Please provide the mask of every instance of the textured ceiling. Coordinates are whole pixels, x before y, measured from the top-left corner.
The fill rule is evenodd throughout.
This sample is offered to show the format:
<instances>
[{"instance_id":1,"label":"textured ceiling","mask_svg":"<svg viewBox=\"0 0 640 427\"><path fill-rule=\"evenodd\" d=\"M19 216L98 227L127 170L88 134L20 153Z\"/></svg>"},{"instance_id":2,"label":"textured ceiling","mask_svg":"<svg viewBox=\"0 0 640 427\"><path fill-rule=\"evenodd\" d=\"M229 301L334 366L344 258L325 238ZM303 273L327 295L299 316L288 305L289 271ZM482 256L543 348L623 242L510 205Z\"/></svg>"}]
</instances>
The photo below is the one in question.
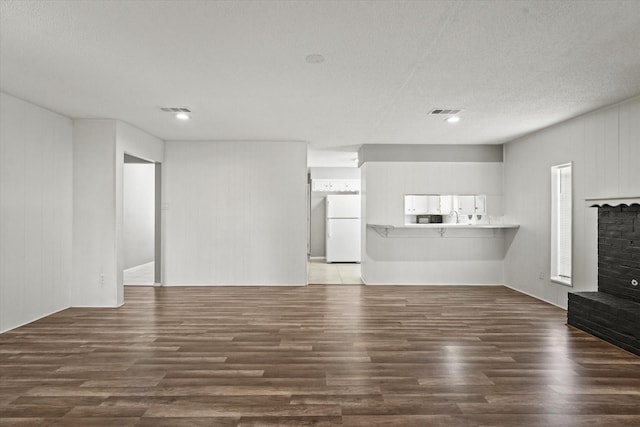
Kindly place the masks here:
<instances>
[{"instance_id":1,"label":"textured ceiling","mask_svg":"<svg viewBox=\"0 0 640 427\"><path fill-rule=\"evenodd\" d=\"M454 144L498 143L640 93L640 1L188 1L108 1L92 0L22 1L2 0L0 4L0 86L3 91L73 118L97 117L122 119L165 140L199 139L232 140L301 140L317 148L353 146L365 143L415 143ZM465 107L460 124L450 125L426 113L437 107ZM159 106L187 106L193 109L193 120L183 124L160 110ZM325 56L326 62L308 65L304 57L315 52Z\"/></svg>"}]
</instances>

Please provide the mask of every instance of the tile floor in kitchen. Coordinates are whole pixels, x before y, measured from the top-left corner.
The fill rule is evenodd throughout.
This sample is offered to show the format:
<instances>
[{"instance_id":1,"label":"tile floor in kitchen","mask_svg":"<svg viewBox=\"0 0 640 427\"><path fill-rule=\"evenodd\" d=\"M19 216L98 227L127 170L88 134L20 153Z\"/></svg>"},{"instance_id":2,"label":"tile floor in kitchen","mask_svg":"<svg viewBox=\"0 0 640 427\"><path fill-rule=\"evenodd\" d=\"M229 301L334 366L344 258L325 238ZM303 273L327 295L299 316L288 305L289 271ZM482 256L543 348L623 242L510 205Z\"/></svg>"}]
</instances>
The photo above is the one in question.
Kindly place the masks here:
<instances>
[{"instance_id":1,"label":"tile floor in kitchen","mask_svg":"<svg viewBox=\"0 0 640 427\"><path fill-rule=\"evenodd\" d=\"M326 259L310 259L308 262L308 284L362 284L361 277L361 267L359 263L326 263Z\"/></svg>"},{"instance_id":2,"label":"tile floor in kitchen","mask_svg":"<svg viewBox=\"0 0 640 427\"><path fill-rule=\"evenodd\" d=\"M308 284L362 284L361 277L361 268L359 263L326 263L326 259L312 259L308 261L309 268L308 271ZM152 262L125 270L123 274L123 280L125 285L140 286L152 286L154 282L154 263Z\"/></svg>"}]
</instances>

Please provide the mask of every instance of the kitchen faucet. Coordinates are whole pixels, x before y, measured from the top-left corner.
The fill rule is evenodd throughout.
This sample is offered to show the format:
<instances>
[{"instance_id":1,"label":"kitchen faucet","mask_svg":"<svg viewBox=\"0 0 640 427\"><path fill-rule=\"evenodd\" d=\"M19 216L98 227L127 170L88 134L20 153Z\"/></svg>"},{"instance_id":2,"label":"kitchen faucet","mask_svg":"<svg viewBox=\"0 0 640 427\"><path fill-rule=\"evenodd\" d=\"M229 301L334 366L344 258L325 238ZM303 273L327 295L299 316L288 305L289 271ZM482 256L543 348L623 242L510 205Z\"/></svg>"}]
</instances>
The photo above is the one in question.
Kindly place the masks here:
<instances>
[{"instance_id":1,"label":"kitchen faucet","mask_svg":"<svg viewBox=\"0 0 640 427\"><path fill-rule=\"evenodd\" d=\"M453 216L454 213L456 218L455 223L457 224L459 220L459 215L458 213L455 209L451 211L450 216Z\"/></svg>"}]
</instances>

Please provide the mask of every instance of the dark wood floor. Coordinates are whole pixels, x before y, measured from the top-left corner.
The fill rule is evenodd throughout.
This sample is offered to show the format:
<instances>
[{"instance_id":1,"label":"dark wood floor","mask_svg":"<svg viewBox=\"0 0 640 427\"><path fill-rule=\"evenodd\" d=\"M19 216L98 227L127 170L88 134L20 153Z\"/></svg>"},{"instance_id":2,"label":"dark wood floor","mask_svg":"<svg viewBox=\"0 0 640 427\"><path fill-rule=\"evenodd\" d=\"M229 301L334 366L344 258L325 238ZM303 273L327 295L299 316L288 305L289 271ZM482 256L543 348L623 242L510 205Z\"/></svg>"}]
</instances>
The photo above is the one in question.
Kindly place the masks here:
<instances>
[{"instance_id":1,"label":"dark wood floor","mask_svg":"<svg viewBox=\"0 0 640 427\"><path fill-rule=\"evenodd\" d=\"M295 426L318 425L376 426L640 426L640 359L566 325L566 312L503 287L415 287L311 286L293 288L285 287L126 288L126 305L118 309L69 309L0 336L0 425L36 426Z\"/></svg>"}]
</instances>

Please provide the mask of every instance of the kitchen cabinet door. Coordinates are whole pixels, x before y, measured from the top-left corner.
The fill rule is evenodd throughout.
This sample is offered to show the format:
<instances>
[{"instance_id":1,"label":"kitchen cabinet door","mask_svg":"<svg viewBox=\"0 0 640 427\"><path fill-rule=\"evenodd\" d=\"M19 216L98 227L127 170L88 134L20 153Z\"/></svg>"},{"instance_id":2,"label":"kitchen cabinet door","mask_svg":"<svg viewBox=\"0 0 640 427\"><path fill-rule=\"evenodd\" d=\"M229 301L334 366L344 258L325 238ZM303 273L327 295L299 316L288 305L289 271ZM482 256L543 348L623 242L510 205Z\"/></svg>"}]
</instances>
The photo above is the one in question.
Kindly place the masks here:
<instances>
[{"instance_id":1,"label":"kitchen cabinet door","mask_svg":"<svg viewBox=\"0 0 640 427\"><path fill-rule=\"evenodd\" d=\"M405 195L405 215L410 215L427 214L429 209L429 200L428 196L422 195Z\"/></svg>"},{"instance_id":2,"label":"kitchen cabinet door","mask_svg":"<svg viewBox=\"0 0 640 427\"><path fill-rule=\"evenodd\" d=\"M312 191L321 192L360 192L360 180L343 180L321 179L314 179L312 182Z\"/></svg>"},{"instance_id":3,"label":"kitchen cabinet door","mask_svg":"<svg viewBox=\"0 0 640 427\"><path fill-rule=\"evenodd\" d=\"M323 192L327 192L332 191L331 188L331 181L322 179L312 180L312 191Z\"/></svg>"},{"instance_id":4,"label":"kitchen cabinet door","mask_svg":"<svg viewBox=\"0 0 640 427\"><path fill-rule=\"evenodd\" d=\"M486 195L476 195L475 198L475 213L478 215L485 215L486 213Z\"/></svg>"},{"instance_id":5,"label":"kitchen cabinet door","mask_svg":"<svg viewBox=\"0 0 640 427\"><path fill-rule=\"evenodd\" d=\"M427 199L427 210L426 214L434 214L438 215L441 214L441 199L440 195L429 195L424 197L428 198Z\"/></svg>"},{"instance_id":6,"label":"kitchen cabinet door","mask_svg":"<svg viewBox=\"0 0 640 427\"><path fill-rule=\"evenodd\" d=\"M345 190L343 191L352 192L359 192L361 188L359 180L345 180L344 182L344 186Z\"/></svg>"},{"instance_id":7,"label":"kitchen cabinet door","mask_svg":"<svg viewBox=\"0 0 640 427\"><path fill-rule=\"evenodd\" d=\"M454 201L454 203L458 214L468 215L472 215L476 213L475 196L473 195L456 195Z\"/></svg>"},{"instance_id":8,"label":"kitchen cabinet door","mask_svg":"<svg viewBox=\"0 0 640 427\"><path fill-rule=\"evenodd\" d=\"M430 201L430 197L432 196L420 195L416 195L418 196L414 196L414 214L427 214L429 213Z\"/></svg>"},{"instance_id":9,"label":"kitchen cabinet door","mask_svg":"<svg viewBox=\"0 0 640 427\"><path fill-rule=\"evenodd\" d=\"M347 186L345 181L339 180L334 180L330 182L330 191L337 192L343 192L347 191Z\"/></svg>"},{"instance_id":10,"label":"kitchen cabinet door","mask_svg":"<svg viewBox=\"0 0 640 427\"><path fill-rule=\"evenodd\" d=\"M453 205L453 196L451 195L440 195L440 210L442 215L447 215L451 214L454 208Z\"/></svg>"},{"instance_id":11,"label":"kitchen cabinet door","mask_svg":"<svg viewBox=\"0 0 640 427\"><path fill-rule=\"evenodd\" d=\"M404 207L405 215L414 215L415 213L414 203L415 195L405 195L404 198Z\"/></svg>"}]
</instances>

